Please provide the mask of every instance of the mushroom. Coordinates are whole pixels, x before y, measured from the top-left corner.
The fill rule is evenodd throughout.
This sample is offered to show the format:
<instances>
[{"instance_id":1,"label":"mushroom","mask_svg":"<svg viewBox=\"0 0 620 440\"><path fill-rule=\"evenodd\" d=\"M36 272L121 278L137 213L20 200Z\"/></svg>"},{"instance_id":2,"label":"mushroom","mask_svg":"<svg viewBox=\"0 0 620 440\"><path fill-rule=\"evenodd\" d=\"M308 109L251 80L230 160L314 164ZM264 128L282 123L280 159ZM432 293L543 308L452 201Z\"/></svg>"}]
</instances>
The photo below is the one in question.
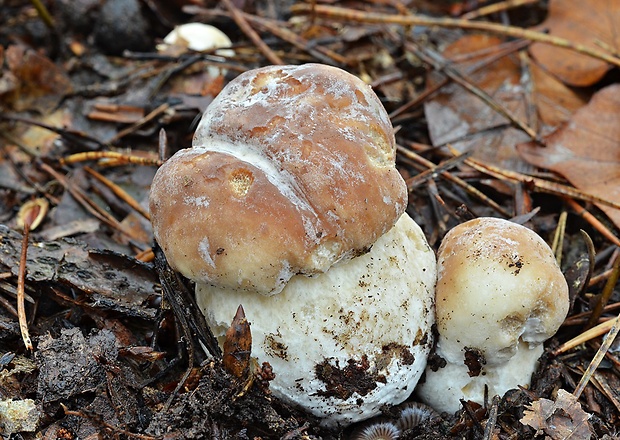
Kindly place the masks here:
<instances>
[{"instance_id":1,"label":"mushroom","mask_svg":"<svg viewBox=\"0 0 620 440\"><path fill-rule=\"evenodd\" d=\"M232 46L232 43L228 36L216 27L202 23L187 23L176 27L171 32L164 37L163 44L156 47L160 50L164 50L169 46L175 45L182 46L195 51L208 51L218 49L216 52L227 56L234 56L233 50L218 50Z\"/></svg>"},{"instance_id":2,"label":"mushroom","mask_svg":"<svg viewBox=\"0 0 620 440\"><path fill-rule=\"evenodd\" d=\"M175 56L178 56L190 50L202 52L208 51L213 52L213 56L219 58L223 61L235 55L234 51L228 48L232 46L232 42L228 36L218 28L207 24L194 22L195 23L188 23L177 26L168 34L164 38L162 43L157 45L157 50L162 53ZM211 65L205 68L211 77L215 77L226 74L228 70Z\"/></svg>"},{"instance_id":3,"label":"mushroom","mask_svg":"<svg viewBox=\"0 0 620 440\"><path fill-rule=\"evenodd\" d=\"M150 206L155 237L172 267L196 281L196 298L214 334L221 340L238 305L242 303L253 333L252 355L271 364L276 377L270 384L273 394L324 419L326 425L344 425L376 415L382 405L401 402L409 396L424 369L432 341L430 328L434 321L433 305L436 262L420 228L404 212L407 201L406 185L395 167L395 142L389 118L373 90L356 77L334 67L308 64L300 66L273 66L246 72L229 83L206 110L194 136L193 148L179 151L159 169L152 184Z\"/></svg>"},{"instance_id":4,"label":"mushroom","mask_svg":"<svg viewBox=\"0 0 620 440\"><path fill-rule=\"evenodd\" d=\"M492 218L479 218L461 224L448 232L442 242L438 252L438 279L436 287L436 313L438 337L435 350L440 362L429 362L424 383L419 384L417 391L422 400L439 411L455 412L460 406L459 398L483 404L485 385L490 396L504 394L508 389L529 385L531 377L543 352L543 342L554 335L567 315L569 304L567 283L549 247L540 236L528 228L502 219Z\"/></svg>"}]
</instances>

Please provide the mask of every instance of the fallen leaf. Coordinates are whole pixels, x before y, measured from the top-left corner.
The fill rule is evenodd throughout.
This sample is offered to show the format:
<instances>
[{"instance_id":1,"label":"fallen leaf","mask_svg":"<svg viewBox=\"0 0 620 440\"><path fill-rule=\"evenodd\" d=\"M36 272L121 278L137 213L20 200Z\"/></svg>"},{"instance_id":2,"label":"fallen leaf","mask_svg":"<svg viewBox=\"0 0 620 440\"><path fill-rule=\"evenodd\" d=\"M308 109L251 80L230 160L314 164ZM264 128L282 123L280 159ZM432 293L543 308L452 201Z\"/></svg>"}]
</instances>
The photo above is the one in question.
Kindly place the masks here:
<instances>
[{"instance_id":1,"label":"fallen leaf","mask_svg":"<svg viewBox=\"0 0 620 440\"><path fill-rule=\"evenodd\" d=\"M552 131L556 125L564 122L579 108L584 105L584 99L532 62L527 62L531 75L528 83L522 79L522 67L517 53L501 56L506 49L500 38L484 35L468 35L447 47L442 56L456 63L452 66L470 81L489 95L512 115L543 134ZM460 152L473 151L473 156L498 166L521 172L531 171L531 167L520 158L515 149L515 145L529 140L528 136L518 129L511 126L511 122L473 94L457 84L450 84L425 103L425 110L432 142L435 147L449 144ZM434 75L429 78L429 84L437 83L439 79Z\"/></svg>"},{"instance_id":2,"label":"fallen leaf","mask_svg":"<svg viewBox=\"0 0 620 440\"><path fill-rule=\"evenodd\" d=\"M12 74L18 80L10 100L15 111L34 110L44 114L55 109L62 99L73 90L71 82L65 72L58 67L49 59L33 50L16 45L8 47L5 55L7 64Z\"/></svg>"},{"instance_id":3,"label":"fallen leaf","mask_svg":"<svg viewBox=\"0 0 620 440\"><path fill-rule=\"evenodd\" d=\"M246 318L242 305L240 304L229 328L226 333L223 348L223 365L226 370L237 378L242 378L247 375L249 371L252 340L250 325Z\"/></svg>"},{"instance_id":4,"label":"fallen leaf","mask_svg":"<svg viewBox=\"0 0 620 440\"><path fill-rule=\"evenodd\" d=\"M613 201L620 202L620 112L620 83L602 89L594 95L589 104L577 111L568 123L564 125L546 138L546 147L540 147L531 142L520 145L517 148L522 157L531 164L557 172L563 176L581 191ZM620 226L620 211L603 205L598 207L606 213L616 226Z\"/></svg>"},{"instance_id":5,"label":"fallen leaf","mask_svg":"<svg viewBox=\"0 0 620 440\"><path fill-rule=\"evenodd\" d=\"M564 390L560 388L555 402L547 399L539 399L526 408L524 416L520 421L522 424L527 425L537 430L536 435L540 435L544 432L552 440L582 440L591 439L592 433L588 421L591 415L585 412L582 408L576 397Z\"/></svg>"},{"instance_id":6,"label":"fallen leaf","mask_svg":"<svg viewBox=\"0 0 620 440\"><path fill-rule=\"evenodd\" d=\"M542 123L539 126L539 133L544 135L555 129L565 122L568 121L574 112L585 105L590 97L585 93L579 93L570 88L546 71L533 61L530 65L530 71L532 78L533 88L532 95L538 117Z\"/></svg>"},{"instance_id":7,"label":"fallen leaf","mask_svg":"<svg viewBox=\"0 0 620 440\"><path fill-rule=\"evenodd\" d=\"M549 5L549 13L547 19L539 26L548 31L550 35L567 39L573 43L600 50L601 46L611 48L612 53L617 53L617 49L620 45L620 2L611 0L590 0L582 1L577 4L572 0L550 0ZM530 46L530 51L534 58L546 69L568 84L575 86L589 86L599 81L611 67L607 62L566 49L542 43L535 43Z\"/></svg>"},{"instance_id":8,"label":"fallen leaf","mask_svg":"<svg viewBox=\"0 0 620 440\"><path fill-rule=\"evenodd\" d=\"M519 158L514 150L514 145L529 139L527 135L509 126L509 121L477 97L457 84L450 84L425 103L425 113L428 121L430 137L434 146L450 144L456 149L462 152L474 150L474 156L511 169L526 171L530 168ZM464 37L447 47L443 54L446 59L454 60L460 58L466 60L453 65L462 74L471 82L491 96L514 116L522 118L525 113L525 108L520 89L520 78L518 60L515 56L504 56L477 70L474 66L496 56L502 50L500 38L484 35L470 35ZM429 78L429 84L438 83L438 78L434 75Z\"/></svg>"}]
</instances>

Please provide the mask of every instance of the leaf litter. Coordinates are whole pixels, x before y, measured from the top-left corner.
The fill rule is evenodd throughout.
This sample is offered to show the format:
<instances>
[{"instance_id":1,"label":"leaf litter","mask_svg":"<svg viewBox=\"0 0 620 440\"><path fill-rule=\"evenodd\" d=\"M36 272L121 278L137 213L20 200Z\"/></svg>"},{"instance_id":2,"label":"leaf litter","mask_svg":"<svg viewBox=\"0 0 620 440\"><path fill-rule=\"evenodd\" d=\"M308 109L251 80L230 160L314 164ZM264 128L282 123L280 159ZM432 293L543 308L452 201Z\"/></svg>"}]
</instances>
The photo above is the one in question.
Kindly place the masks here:
<instances>
[{"instance_id":1,"label":"leaf litter","mask_svg":"<svg viewBox=\"0 0 620 440\"><path fill-rule=\"evenodd\" d=\"M445 230L474 215L515 214L550 242L561 212L569 212L562 247L566 269L585 262L591 273L580 275L567 323L550 343L529 388L515 389L484 407L463 401L463 409L408 430L401 438L431 439L458 438L614 438L620 429L618 406L618 353L613 344L578 398L570 396L600 346L600 336L555 355L553 349L583 331L618 255L608 238L616 232L618 211L588 202L575 213L571 193L538 194L534 181L552 187L566 179L585 194L600 195L620 204L616 179L617 78L609 67L620 63L614 55L600 56L601 50L616 47L615 3L591 0L572 7L588 25L588 31L563 33L578 21L563 1L531 2L512 10L506 2L480 22L433 16L433 28L424 13L445 13L446 9L424 1L413 4L342 4L338 20L330 8L317 4L315 17L302 14L306 5L289 1L277 7L271 1L207 8L148 2L148 14L133 0L125 17L109 11L124 2L109 0L99 12L123 19L105 19L105 26L119 25L117 36L127 32L126 19L141 23L126 40L128 49L154 48L152 53L122 52L99 34L104 22L81 2L56 2L49 18L25 0L0 5L0 270L0 401L22 409L22 418L0 419L4 435L13 433L21 438L348 438L352 430L327 430L317 420L279 402L268 392L269 369L243 368L241 376L229 374L218 355L210 359L205 351L215 351L204 322L194 309L190 285L170 271L163 275L152 263L150 226L133 202L144 205L156 161L191 143L193 122L227 81L239 72L280 59L288 63L315 61L340 65L374 85L396 125L399 170L412 182L409 210L436 248ZM215 60L208 54L159 55L154 50L158 41L184 15L184 21L207 21L233 30L233 55ZM21 258L22 231L17 222L20 208L36 197L48 200L50 209L28 243L27 260ZM24 300L34 352L24 351L15 306L19 266L26 267ZM543 27L575 44L594 44L595 49L561 49L543 34L528 32ZM613 291L599 319L604 322L618 310L620 295ZM458 2L446 10L475 14L470 2ZM225 66L229 73L213 78L204 67L215 64ZM578 229L590 234L597 256L591 257ZM426 23L411 29L394 17ZM474 157L454 159L451 146ZM503 177L514 171L528 172L513 180ZM479 34L488 21L493 36ZM247 24L258 32L249 37ZM533 137L544 145L526 143Z\"/></svg>"}]
</instances>

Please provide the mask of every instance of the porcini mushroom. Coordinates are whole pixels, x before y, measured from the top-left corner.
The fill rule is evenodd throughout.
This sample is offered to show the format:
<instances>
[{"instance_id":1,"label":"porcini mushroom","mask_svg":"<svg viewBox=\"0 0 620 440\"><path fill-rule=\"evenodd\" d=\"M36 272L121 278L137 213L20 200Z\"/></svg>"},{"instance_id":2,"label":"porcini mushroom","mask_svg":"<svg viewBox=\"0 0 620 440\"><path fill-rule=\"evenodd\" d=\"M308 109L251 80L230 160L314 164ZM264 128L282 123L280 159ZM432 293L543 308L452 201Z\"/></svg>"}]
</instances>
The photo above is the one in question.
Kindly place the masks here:
<instances>
[{"instance_id":1,"label":"porcini mushroom","mask_svg":"<svg viewBox=\"0 0 620 440\"><path fill-rule=\"evenodd\" d=\"M525 227L502 219L492 218L479 218L461 224L448 232L442 242L438 252L438 279L436 289L436 313L438 336L435 353L446 362L444 367L433 362L427 366L425 382L420 384L417 391L422 400L439 411L455 412L460 406L460 399L483 403L485 385L490 396L504 394L508 389L529 385L531 376L543 351L543 342L555 334L567 314L569 305L567 284L550 248L539 235Z\"/></svg>"},{"instance_id":2,"label":"porcini mushroom","mask_svg":"<svg viewBox=\"0 0 620 440\"><path fill-rule=\"evenodd\" d=\"M326 425L346 424L376 415L384 404L401 402L411 393L424 368L431 341L436 260L419 227L404 212L407 201L406 185L395 167L395 141L388 115L370 87L354 76L334 67L309 64L300 66L273 66L246 72L229 83L206 110L194 137L193 148L179 151L159 169L152 184L150 205L154 234L173 268L196 281L197 300L216 336L222 338L238 305L243 304L253 335L252 355L271 364L276 377L270 384L273 394L323 418Z\"/></svg>"}]
</instances>

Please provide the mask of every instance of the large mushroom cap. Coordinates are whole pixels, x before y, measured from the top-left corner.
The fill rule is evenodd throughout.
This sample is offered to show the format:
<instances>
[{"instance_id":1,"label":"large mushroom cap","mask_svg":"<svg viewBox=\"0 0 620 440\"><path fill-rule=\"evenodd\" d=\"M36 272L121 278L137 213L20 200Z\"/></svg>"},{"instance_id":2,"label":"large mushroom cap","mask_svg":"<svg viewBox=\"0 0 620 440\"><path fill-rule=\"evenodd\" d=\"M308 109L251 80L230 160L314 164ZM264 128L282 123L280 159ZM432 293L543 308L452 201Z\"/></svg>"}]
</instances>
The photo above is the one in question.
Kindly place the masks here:
<instances>
[{"instance_id":1,"label":"large mushroom cap","mask_svg":"<svg viewBox=\"0 0 620 440\"><path fill-rule=\"evenodd\" d=\"M271 296L258 295L244 290L222 289L207 285L197 285L196 293L197 301L216 337L223 338L239 303L243 304L252 332L252 354L261 362L270 362L276 377L269 384L274 395L320 417L325 425L344 425L368 418L380 412L382 406L398 404L410 395L424 369L432 341L431 327L434 321L433 305L436 268L435 256L418 225L405 213L392 229L379 238L368 253L333 266L326 272L313 277L294 276L280 294Z\"/></svg>"},{"instance_id":2,"label":"large mushroom cap","mask_svg":"<svg viewBox=\"0 0 620 440\"><path fill-rule=\"evenodd\" d=\"M336 262L364 252L396 222L406 207L406 187L395 166L395 143L389 119L381 103L369 87L355 76L329 66L308 64L300 66L273 66L246 72L229 83L207 109L197 130L192 148L179 151L159 169L152 184L150 206L155 237L163 249L172 267L196 281L232 288L245 288L268 294L277 293L293 275L323 272Z\"/></svg>"},{"instance_id":3,"label":"large mushroom cap","mask_svg":"<svg viewBox=\"0 0 620 440\"><path fill-rule=\"evenodd\" d=\"M551 250L541 237L528 228L502 219L492 218L479 218L460 225L447 232L438 252L438 279L436 287L436 316L439 336L435 352L447 361L447 365L437 371L427 370L426 383L421 385L419 391L424 400L436 409L450 411L458 409L460 398L482 402L485 384L489 387L489 394L500 394L519 385L527 385L536 366L536 360L542 353L542 343L554 335L567 315L569 304L567 284Z\"/></svg>"}]
</instances>

